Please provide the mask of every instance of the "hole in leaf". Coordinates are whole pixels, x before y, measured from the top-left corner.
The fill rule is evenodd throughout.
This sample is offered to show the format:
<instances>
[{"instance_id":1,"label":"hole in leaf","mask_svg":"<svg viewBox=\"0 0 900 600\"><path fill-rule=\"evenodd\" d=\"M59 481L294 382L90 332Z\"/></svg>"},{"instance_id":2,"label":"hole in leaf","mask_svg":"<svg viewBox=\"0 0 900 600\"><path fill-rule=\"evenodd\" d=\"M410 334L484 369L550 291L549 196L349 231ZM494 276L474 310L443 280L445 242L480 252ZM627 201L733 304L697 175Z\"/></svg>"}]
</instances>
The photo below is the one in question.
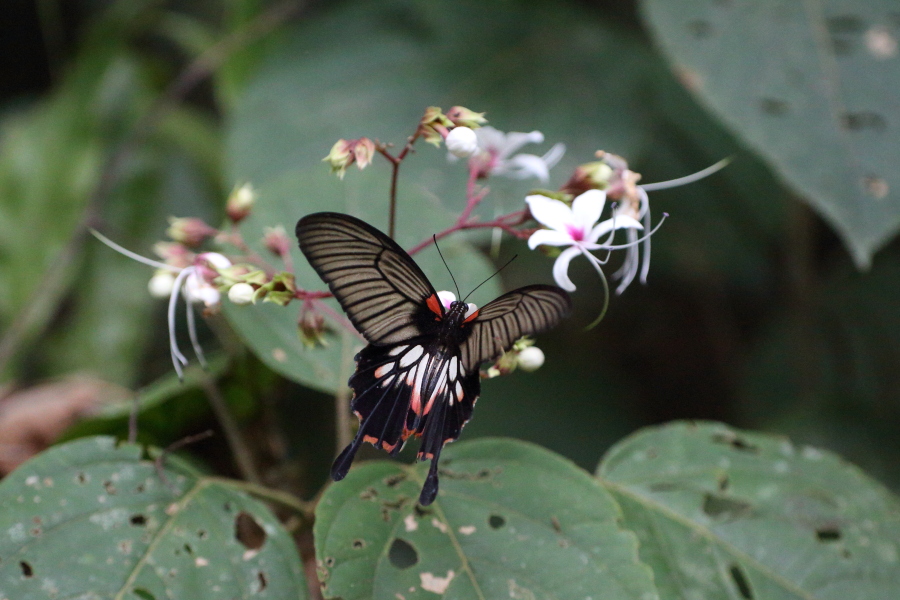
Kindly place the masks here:
<instances>
[{"instance_id":1,"label":"hole in leaf","mask_svg":"<svg viewBox=\"0 0 900 600\"><path fill-rule=\"evenodd\" d=\"M747 600L753 600L753 594L749 582L746 576L739 566L734 562L730 567L729 572L734 583L738 591L743 598Z\"/></svg>"},{"instance_id":2,"label":"hole in leaf","mask_svg":"<svg viewBox=\"0 0 900 600\"><path fill-rule=\"evenodd\" d=\"M395 538L392 543L388 554L390 562L393 566L399 569L406 569L414 565L418 562L418 554L415 548L408 542L399 538Z\"/></svg>"},{"instance_id":3,"label":"hole in leaf","mask_svg":"<svg viewBox=\"0 0 900 600\"><path fill-rule=\"evenodd\" d=\"M264 591L267 587L268 584L266 574L262 571L257 572L257 578L259 582L259 588L257 593Z\"/></svg>"},{"instance_id":4,"label":"hole in leaf","mask_svg":"<svg viewBox=\"0 0 900 600\"><path fill-rule=\"evenodd\" d=\"M489 526L493 529L498 529L502 527L506 524L505 518L499 515L493 514L489 516L488 522Z\"/></svg>"},{"instance_id":5,"label":"hole in leaf","mask_svg":"<svg viewBox=\"0 0 900 600\"><path fill-rule=\"evenodd\" d=\"M132 591L136 596L142 600L156 600L155 595L143 588L136 588Z\"/></svg>"},{"instance_id":6,"label":"hole in leaf","mask_svg":"<svg viewBox=\"0 0 900 600\"><path fill-rule=\"evenodd\" d=\"M225 505L224 503L223 507L226 512L232 512L233 508L231 502L225 502Z\"/></svg>"},{"instance_id":7,"label":"hole in leaf","mask_svg":"<svg viewBox=\"0 0 900 600\"><path fill-rule=\"evenodd\" d=\"M141 514L135 514L130 517L129 521L132 526L146 526L146 517Z\"/></svg>"},{"instance_id":8,"label":"hole in leaf","mask_svg":"<svg viewBox=\"0 0 900 600\"><path fill-rule=\"evenodd\" d=\"M372 500L376 499L378 495L378 490L372 487L367 488L367 489L360 493L360 499L365 500Z\"/></svg>"},{"instance_id":9,"label":"hole in leaf","mask_svg":"<svg viewBox=\"0 0 900 600\"><path fill-rule=\"evenodd\" d=\"M193 551L192 547L188 544L187 543L183 545L183 547L186 553L190 555L193 555Z\"/></svg>"},{"instance_id":10,"label":"hole in leaf","mask_svg":"<svg viewBox=\"0 0 900 600\"><path fill-rule=\"evenodd\" d=\"M146 489L144 484L142 483L135 487L135 493L144 493Z\"/></svg>"},{"instance_id":11,"label":"hole in leaf","mask_svg":"<svg viewBox=\"0 0 900 600\"><path fill-rule=\"evenodd\" d=\"M870 130L881 132L886 129L887 123L883 116L873 112L859 112L857 113L845 113L841 119L845 128L853 131Z\"/></svg>"},{"instance_id":12,"label":"hole in leaf","mask_svg":"<svg viewBox=\"0 0 900 600\"><path fill-rule=\"evenodd\" d=\"M76 481L78 484L82 484L86 483L88 479L86 474L83 472L79 472L76 476Z\"/></svg>"},{"instance_id":13,"label":"hole in leaf","mask_svg":"<svg viewBox=\"0 0 900 600\"><path fill-rule=\"evenodd\" d=\"M759 451L758 447L746 441L732 432L728 432L726 433L720 433L713 435L712 440L714 443L727 444L736 450L754 453L758 453Z\"/></svg>"},{"instance_id":14,"label":"hole in leaf","mask_svg":"<svg viewBox=\"0 0 900 600\"><path fill-rule=\"evenodd\" d=\"M266 534L264 530L254 518L248 512L242 511L235 517L235 538L246 548L250 550L259 550L264 544L266 540Z\"/></svg>"},{"instance_id":15,"label":"hole in leaf","mask_svg":"<svg viewBox=\"0 0 900 600\"><path fill-rule=\"evenodd\" d=\"M335 563L335 559L332 557L327 557L324 562L327 567L333 567Z\"/></svg>"},{"instance_id":16,"label":"hole in leaf","mask_svg":"<svg viewBox=\"0 0 900 600\"><path fill-rule=\"evenodd\" d=\"M698 39L705 39L710 37L714 32L714 28L710 22L702 19L691 20L687 25L687 29L692 36Z\"/></svg>"},{"instance_id":17,"label":"hole in leaf","mask_svg":"<svg viewBox=\"0 0 900 600\"><path fill-rule=\"evenodd\" d=\"M774 98L762 98L759 102L760 109L767 115L776 117L785 115L789 110L790 106L788 102Z\"/></svg>"},{"instance_id":18,"label":"hole in leaf","mask_svg":"<svg viewBox=\"0 0 900 600\"><path fill-rule=\"evenodd\" d=\"M845 549L842 550L841 554L844 559L849 559L851 558L851 554L849 550Z\"/></svg>"},{"instance_id":19,"label":"hole in leaf","mask_svg":"<svg viewBox=\"0 0 900 600\"><path fill-rule=\"evenodd\" d=\"M25 561L21 561L19 564L23 575L25 578L29 578L33 577L33 569L29 563Z\"/></svg>"},{"instance_id":20,"label":"hole in leaf","mask_svg":"<svg viewBox=\"0 0 900 600\"><path fill-rule=\"evenodd\" d=\"M713 518L735 519L747 516L752 512L752 505L747 502L722 496L706 493L704 499L702 509L705 514Z\"/></svg>"},{"instance_id":21,"label":"hole in leaf","mask_svg":"<svg viewBox=\"0 0 900 600\"><path fill-rule=\"evenodd\" d=\"M824 542L831 542L840 540L842 536L840 529L836 526L826 526L816 530L816 535L819 541Z\"/></svg>"},{"instance_id":22,"label":"hole in leaf","mask_svg":"<svg viewBox=\"0 0 900 600\"><path fill-rule=\"evenodd\" d=\"M197 535L199 539L203 540L207 539L208 535L208 534L205 530L201 529L202 530L198 530Z\"/></svg>"},{"instance_id":23,"label":"hole in leaf","mask_svg":"<svg viewBox=\"0 0 900 600\"><path fill-rule=\"evenodd\" d=\"M384 483L386 486L391 488L395 487L400 483L406 479L406 474L402 473L385 478Z\"/></svg>"},{"instance_id":24,"label":"hole in leaf","mask_svg":"<svg viewBox=\"0 0 900 600\"><path fill-rule=\"evenodd\" d=\"M363 549L365 546L365 541L361 539L357 539L352 542L352 547L355 549Z\"/></svg>"},{"instance_id":25,"label":"hole in leaf","mask_svg":"<svg viewBox=\"0 0 900 600\"><path fill-rule=\"evenodd\" d=\"M117 490L111 481L104 481L103 486L107 494L111 495L115 495L117 492Z\"/></svg>"}]
</instances>

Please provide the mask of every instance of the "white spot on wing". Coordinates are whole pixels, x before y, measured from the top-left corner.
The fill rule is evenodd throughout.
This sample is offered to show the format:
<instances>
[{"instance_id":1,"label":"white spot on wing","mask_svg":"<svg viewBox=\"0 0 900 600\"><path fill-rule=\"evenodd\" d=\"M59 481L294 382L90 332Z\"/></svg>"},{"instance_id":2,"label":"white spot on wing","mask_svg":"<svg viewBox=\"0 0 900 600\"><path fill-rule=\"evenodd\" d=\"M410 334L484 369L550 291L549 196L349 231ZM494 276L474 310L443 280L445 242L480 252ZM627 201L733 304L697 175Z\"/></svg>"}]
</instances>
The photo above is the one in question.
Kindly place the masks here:
<instances>
[{"instance_id":1,"label":"white spot on wing","mask_svg":"<svg viewBox=\"0 0 900 600\"><path fill-rule=\"evenodd\" d=\"M389 355L392 356L396 356L400 354L406 350L409 346L407 345L401 345L403 346L398 346L389 351Z\"/></svg>"},{"instance_id":2,"label":"white spot on wing","mask_svg":"<svg viewBox=\"0 0 900 600\"><path fill-rule=\"evenodd\" d=\"M455 387L455 394L457 398L458 399L462 399L463 395L463 390L460 382L458 381L457 380Z\"/></svg>"},{"instance_id":3,"label":"white spot on wing","mask_svg":"<svg viewBox=\"0 0 900 600\"><path fill-rule=\"evenodd\" d=\"M392 369L394 363L387 363L377 368L374 373L374 376L379 379Z\"/></svg>"},{"instance_id":4,"label":"white spot on wing","mask_svg":"<svg viewBox=\"0 0 900 600\"><path fill-rule=\"evenodd\" d=\"M449 365L449 369L450 379L452 380L456 379L456 377L459 371L458 366L459 368L459 362L456 356L453 356L450 360Z\"/></svg>"},{"instance_id":5,"label":"white spot on wing","mask_svg":"<svg viewBox=\"0 0 900 600\"><path fill-rule=\"evenodd\" d=\"M400 360L399 365L403 368L407 367L415 362L422 356L423 352L423 346L413 346Z\"/></svg>"},{"instance_id":6,"label":"white spot on wing","mask_svg":"<svg viewBox=\"0 0 900 600\"><path fill-rule=\"evenodd\" d=\"M386 387L390 385L394 380L396 377L396 375L390 375L390 376L386 378L380 383L381 387Z\"/></svg>"}]
</instances>

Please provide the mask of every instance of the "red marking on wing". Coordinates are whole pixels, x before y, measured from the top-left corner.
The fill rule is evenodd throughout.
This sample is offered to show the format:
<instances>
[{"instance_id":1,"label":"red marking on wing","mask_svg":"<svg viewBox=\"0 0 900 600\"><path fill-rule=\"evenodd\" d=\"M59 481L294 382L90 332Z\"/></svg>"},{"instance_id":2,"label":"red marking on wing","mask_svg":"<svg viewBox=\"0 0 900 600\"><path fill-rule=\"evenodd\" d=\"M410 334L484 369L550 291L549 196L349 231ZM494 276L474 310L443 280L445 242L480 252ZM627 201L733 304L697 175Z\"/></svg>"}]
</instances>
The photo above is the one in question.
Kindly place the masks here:
<instances>
[{"instance_id":1,"label":"red marking on wing","mask_svg":"<svg viewBox=\"0 0 900 600\"><path fill-rule=\"evenodd\" d=\"M479 309L476 309L472 314L465 319L463 323L468 323L472 321L477 317L479 313Z\"/></svg>"},{"instance_id":2,"label":"red marking on wing","mask_svg":"<svg viewBox=\"0 0 900 600\"><path fill-rule=\"evenodd\" d=\"M432 294L426 301L426 305L433 313L437 315L439 321L443 315L441 304L436 294Z\"/></svg>"}]
</instances>

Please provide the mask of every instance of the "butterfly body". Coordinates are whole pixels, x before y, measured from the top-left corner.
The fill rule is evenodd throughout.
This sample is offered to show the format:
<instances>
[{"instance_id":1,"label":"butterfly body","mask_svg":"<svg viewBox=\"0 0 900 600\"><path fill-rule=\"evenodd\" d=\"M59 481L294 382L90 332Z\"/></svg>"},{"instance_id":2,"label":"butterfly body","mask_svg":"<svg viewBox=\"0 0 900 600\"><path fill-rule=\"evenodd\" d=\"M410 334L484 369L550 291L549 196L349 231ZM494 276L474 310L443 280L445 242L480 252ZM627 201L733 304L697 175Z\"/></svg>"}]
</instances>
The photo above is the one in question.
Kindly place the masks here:
<instances>
[{"instance_id":1,"label":"butterfly body","mask_svg":"<svg viewBox=\"0 0 900 600\"><path fill-rule=\"evenodd\" d=\"M538 285L517 289L478 309L462 301L453 301L446 308L434 288L409 255L387 236L357 218L335 213L318 213L302 218L296 226L300 247L369 344L356 355L356 371L348 382L354 393L351 408L361 422L356 438L336 459L331 474L336 482L345 476L359 447L366 441L396 456L410 437L421 437L418 459L432 461L419 501L425 506L435 499L438 488L438 459L443 445L458 438L480 393L480 365L508 350L519 337L548 329L569 312L571 303L565 292L552 286Z\"/></svg>"}]
</instances>

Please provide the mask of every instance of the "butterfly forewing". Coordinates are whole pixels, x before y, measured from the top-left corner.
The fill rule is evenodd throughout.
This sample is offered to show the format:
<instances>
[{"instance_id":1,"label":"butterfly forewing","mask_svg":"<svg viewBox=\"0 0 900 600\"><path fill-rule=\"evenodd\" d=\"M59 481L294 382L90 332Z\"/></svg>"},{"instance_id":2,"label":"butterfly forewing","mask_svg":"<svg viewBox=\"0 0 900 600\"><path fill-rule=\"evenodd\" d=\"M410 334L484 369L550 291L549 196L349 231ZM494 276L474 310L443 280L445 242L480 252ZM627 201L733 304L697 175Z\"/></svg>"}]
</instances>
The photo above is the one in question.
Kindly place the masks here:
<instances>
[{"instance_id":1,"label":"butterfly forewing","mask_svg":"<svg viewBox=\"0 0 900 600\"><path fill-rule=\"evenodd\" d=\"M461 355L463 363L468 370L477 369L481 363L495 358L512 346L516 340L524 336L540 333L553 327L571 311L571 301L567 294L558 288L546 285L533 285L518 289L501 296L480 309L477 317L471 326L471 332L461 347Z\"/></svg>"},{"instance_id":2,"label":"butterfly forewing","mask_svg":"<svg viewBox=\"0 0 900 600\"><path fill-rule=\"evenodd\" d=\"M318 213L302 218L297 225L296 232L301 249L313 267L326 283L353 323L368 341L377 344L397 343L423 334L420 317L426 300L436 293L430 283L408 254L391 239L362 221L348 216L335 213Z\"/></svg>"}]
</instances>

